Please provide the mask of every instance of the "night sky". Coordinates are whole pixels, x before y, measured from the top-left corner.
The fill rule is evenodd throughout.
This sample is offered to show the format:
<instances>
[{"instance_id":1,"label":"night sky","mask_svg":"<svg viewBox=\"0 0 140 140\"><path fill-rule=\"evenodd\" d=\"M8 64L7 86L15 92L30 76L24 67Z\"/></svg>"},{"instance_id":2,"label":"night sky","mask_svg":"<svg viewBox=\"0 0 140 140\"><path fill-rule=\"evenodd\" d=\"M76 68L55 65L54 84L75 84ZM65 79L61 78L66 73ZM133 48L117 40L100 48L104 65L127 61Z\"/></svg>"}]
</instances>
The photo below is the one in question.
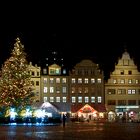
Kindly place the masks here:
<instances>
[{"instance_id":1,"label":"night sky","mask_svg":"<svg viewBox=\"0 0 140 140\"><path fill-rule=\"evenodd\" d=\"M99 9L97 10L90 8L86 7L86 11L83 7L78 9L74 8L73 10L69 8L65 7L64 12L63 10L60 12L57 7L57 11L54 7L50 10L46 9L50 6L45 7L47 8L42 7L37 10L38 7L30 7L31 5L26 6L26 9L24 6L12 7L6 9L1 13L0 32L0 64L3 64L6 59L10 57L11 50L13 49L13 45L17 36L20 37L22 44L24 44L25 50L27 54L27 60L42 66L46 63L46 58L51 58L52 56L51 52L54 51L58 52L59 58L64 58L63 62L66 67L72 68L75 64L79 62L83 59L92 59L94 62L99 64L100 68L104 70L105 77L108 77L109 73L114 70L114 66L118 59L126 48L137 65L140 66L140 26L139 17L137 9L131 11L129 7L123 5L120 10L113 7L107 11Z\"/></svg>"}]
</instances>

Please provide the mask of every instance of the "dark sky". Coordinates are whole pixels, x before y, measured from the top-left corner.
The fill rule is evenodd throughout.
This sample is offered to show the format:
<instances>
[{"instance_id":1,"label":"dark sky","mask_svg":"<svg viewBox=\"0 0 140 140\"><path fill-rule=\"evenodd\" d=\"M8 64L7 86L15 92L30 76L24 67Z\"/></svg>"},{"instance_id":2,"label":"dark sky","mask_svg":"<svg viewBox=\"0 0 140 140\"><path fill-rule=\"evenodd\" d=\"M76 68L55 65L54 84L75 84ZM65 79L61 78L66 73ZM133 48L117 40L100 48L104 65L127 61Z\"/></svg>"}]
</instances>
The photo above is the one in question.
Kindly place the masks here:
<instances>
[{"instance_id":1,"label":"dark sky","mask_svg":"<svg viewBox=\"0 0 140 140\"><path fill-rule=\"evenodd\" d=\"M74 7L74 9L65 6L64 11L59 7L55 8L53 7L48 10L49 6L45 7L36 7L38 6L32 7L30 3L28 6L10 6L1 12L0 33L0 63L3 64L6 59L9 58L16 37L19 36L21 40L25 47L25 51L27 54L28 61L32 61L37 64L41 65L45 62L45 58L53 56L49 54L52 51L57 51L60 58L64 57L64 64L69 68L73 67L76 63L81 61L82 59L89 58L100 65L101 69L103 69L107 78L109 72L114 69L114 65L122 54L125 47L138 65L140 65L140 26L139 17L137 8L132 9L131 5L123 5L120 7L114 8L113 6L109 9L106 7L102 7L98 6L99 8L95 9L95 7L90 6L85 8L84 5L81 7Z\"/></svg>"}]
</instances>

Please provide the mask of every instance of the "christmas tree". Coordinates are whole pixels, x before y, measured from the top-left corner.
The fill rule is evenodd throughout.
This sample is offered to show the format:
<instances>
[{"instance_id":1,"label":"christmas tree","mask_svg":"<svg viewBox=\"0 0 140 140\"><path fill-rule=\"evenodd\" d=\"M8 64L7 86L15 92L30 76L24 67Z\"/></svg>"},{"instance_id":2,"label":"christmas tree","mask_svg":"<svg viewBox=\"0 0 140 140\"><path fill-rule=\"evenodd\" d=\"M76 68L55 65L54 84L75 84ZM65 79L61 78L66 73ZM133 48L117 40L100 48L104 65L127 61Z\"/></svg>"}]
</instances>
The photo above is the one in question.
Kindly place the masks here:
<instances>
[{"instance_id":1,"label":"christmas tree","mask_svg":"<svg viewBox=\"0 0 140 140\"><path fill-rule=\"evenodd\" d=\"M31 91L32 89L31 90L30 72L28 68L28 64L26 58L26 54L24 51L24 47L21 43L19 37L18 39L17 37L16 42L14 45L14 49L12 50L11 57L5 61L5 62L1 70L0 85L0 106L7 107L14 107L16 108L21 107L21 108L31 104L33 95Z\"/></svg>"}]
</instances>

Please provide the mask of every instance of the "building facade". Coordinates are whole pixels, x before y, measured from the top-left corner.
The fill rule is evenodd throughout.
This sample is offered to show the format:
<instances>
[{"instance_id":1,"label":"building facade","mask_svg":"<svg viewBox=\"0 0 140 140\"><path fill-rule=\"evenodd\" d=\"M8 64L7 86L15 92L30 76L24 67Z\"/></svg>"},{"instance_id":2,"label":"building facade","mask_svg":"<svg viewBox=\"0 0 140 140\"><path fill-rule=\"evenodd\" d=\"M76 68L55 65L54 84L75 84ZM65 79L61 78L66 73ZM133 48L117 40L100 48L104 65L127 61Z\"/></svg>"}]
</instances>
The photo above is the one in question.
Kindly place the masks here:
<instances>
[{"instance_id":1,"label":"building facade","mask_svg":"<svg viewBox=\"0 0 140 140\"><path fill-rule=\"evenodd\" d=\"M34 104L36 102L40 102L41 100L40 86L40 82L41 74L40 76L41 69L42 68L36 65L34 66L33 67L32 62L30 62L29 65L29 69L31 77L32 88L32 92L33 92L35 96L33 100Z\"/></svg>"},{"instance_id":2,"label":"building facade","mask_svg":"<svg viewBox=\"0 0 140 140\"><path fill-rule=\"evenodd\" d=\"M139 72L137 67L134 63L133 59L132 59L127 51L125 51L122 55L122 59L121 57L118 61L118 64L115 65L115 70L110 74L110 78L108 80L105 84L105 104L107 108L108 115L108 119L111 120L120 119L124 118L126 120L131 120L138 119L140 110L140 72Z\"/></svg>"},{"instance_id":3,"label":"building facade","mask_svg":"<svg viewBox=\"0 0 140 140\"><path fill-rule=\"evenodd\" d=\"M84 118L92 120L95 119L99 118L103 118L104 116L105 109L104 104L104 77L103 73L99 68L98 64L93 63L91 60L82 60L81 62L76 64L74 68L70 71L69 76L69 90L71 106L71 113L73 117Z\"/></svg>"},{"instance_id":4,"label":"building facade","mask_svg":"<svg viewBox=\"0 0 140 140\"><path fill-rule=\"evenodd\" d=\"M60 113L63 113L70 112L69 98L68 87L68 76L66 74L66 70L59 66L60 65L55 64L48 66L49 67L43 69L41 77L41 95L42 103L48 102L52 104Z\"/></svg>"}]
</instances>

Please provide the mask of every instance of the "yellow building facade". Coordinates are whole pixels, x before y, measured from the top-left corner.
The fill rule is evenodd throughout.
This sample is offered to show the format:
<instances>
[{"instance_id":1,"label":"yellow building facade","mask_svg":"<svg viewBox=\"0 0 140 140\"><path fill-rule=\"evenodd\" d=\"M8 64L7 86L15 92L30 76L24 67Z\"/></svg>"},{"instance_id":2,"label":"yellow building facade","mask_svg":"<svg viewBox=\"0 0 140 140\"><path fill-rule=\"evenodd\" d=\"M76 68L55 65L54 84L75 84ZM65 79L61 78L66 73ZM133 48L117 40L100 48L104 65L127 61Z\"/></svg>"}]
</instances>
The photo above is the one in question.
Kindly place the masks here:
<instances>
[{"instance_id":1,"label":"yellow building facade","mask_svg":"<svg viewBox=\"0 0 140 140\"><path fill-rule=\"evenodd\" d=\"M110 121L118 119L123 119L127 121L137 120L139 119L140 105L140 72L139 72L137 67L135 64L133 59L132 59L127 51L125 51L122 55L122 57L118 60L118 64L115 65L115 67L114 71L110 74L110 78L108 80L105 84L105 104L107 108L108 118Z\"/></svg>"}]
</instances>

